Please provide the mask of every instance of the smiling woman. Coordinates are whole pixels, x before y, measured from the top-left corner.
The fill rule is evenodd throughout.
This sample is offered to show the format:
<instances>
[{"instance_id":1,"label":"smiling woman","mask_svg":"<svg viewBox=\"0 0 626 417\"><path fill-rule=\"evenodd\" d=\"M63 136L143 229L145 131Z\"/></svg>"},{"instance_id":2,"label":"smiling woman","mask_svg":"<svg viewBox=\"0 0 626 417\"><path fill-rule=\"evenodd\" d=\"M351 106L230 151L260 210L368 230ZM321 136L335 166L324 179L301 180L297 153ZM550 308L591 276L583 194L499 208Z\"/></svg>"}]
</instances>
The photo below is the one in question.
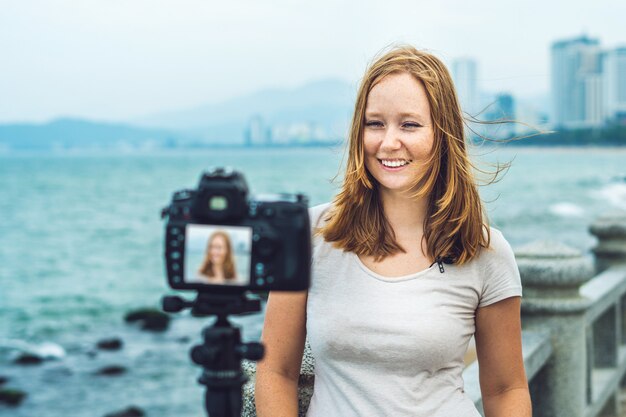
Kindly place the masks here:
<instances>
[{"instance_id":1,"label":"smiling woman","mask_svg":"<svg viewBox=\"0 0 626 417\"><path fill-rule=\"evenodd\" d=\"M520 277L511 247L499 230L489 227L466 148L463 119L451 78L443 63L432 55L409 46L396 48L377 59L368 69L358 91L350 134L347 166L343 187L333 202L311 208L313 251L311 288L304 294L270 293L262 339L266 345L266 356L257 366L256 404L259 417L295 416L298 412L297 385L305 340L307 336L315 359L315 383L307 417L391 416L434 417L476 417L480 415L463 389L463 358L471 338L475 336L485 417L531 417L531 405L521 352Z\"/></svg>"},{"instance_id":2,"label":"smiling woman","mask_svg":"<svg viewBox=\"0 0 626 417\"><path fill-rule=\"evenodd\" d=\"M385 193L395 190L410 189L413 179L421 177L432 148L434 140L433 129L427 95L422 83L409 73L399 72L387 76L370 90L366 106L365 129L363 135L366 168L378 183L380 192Z\"/></svg>"}]
</instances>

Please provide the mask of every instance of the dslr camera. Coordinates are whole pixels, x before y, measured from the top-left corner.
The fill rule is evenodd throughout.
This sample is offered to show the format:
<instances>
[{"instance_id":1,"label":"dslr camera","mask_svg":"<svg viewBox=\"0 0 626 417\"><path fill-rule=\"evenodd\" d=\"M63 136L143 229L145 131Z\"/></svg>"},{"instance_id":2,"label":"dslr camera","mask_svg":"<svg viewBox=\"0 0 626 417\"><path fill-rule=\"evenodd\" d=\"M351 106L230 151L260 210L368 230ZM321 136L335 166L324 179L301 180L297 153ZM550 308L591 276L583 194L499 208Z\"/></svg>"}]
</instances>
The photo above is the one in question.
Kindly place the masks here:
<instances>
[{"instance_id":1,"label":"dslr camera","mask_svg":"<svg viewBox=\"0 0 626 417\"><path fill-rule=\"evenodd\" d=\"M310 277L311 240L307 198L301 194L273 194L250 199L247 184L242 174L229 168L218 168L202 173L197 189L186 189L175 192L170 204L162 210L162 216L167 218L165 234L165 249L166 271L169 284L175 290L196 290L200 293L240 294L247 290L275 290L296 291L308 289Z\"/></svg>"}]
</instances>

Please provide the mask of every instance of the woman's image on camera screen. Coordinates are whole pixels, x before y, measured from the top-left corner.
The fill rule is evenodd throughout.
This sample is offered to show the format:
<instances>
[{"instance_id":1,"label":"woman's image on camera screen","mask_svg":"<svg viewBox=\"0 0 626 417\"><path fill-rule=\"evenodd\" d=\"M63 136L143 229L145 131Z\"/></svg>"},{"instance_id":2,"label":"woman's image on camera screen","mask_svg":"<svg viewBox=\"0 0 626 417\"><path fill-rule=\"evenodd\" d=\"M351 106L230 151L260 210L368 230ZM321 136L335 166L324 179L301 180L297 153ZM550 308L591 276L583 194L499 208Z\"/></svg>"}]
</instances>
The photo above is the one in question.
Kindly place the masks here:
<instances>
[{"instance_id":1,"label":"woman's image on camera screen","mask_svg":"<svg viewBox=\"0 0 626 417\"><path fill-rule=\"evenodd\" d=\"M247 285L249 280L251 232L247 227L233 227L197 225L188 225L187 230L186 265L186 282L191 283L221 284L228 285Z\"/></svg>"}]
</instances>

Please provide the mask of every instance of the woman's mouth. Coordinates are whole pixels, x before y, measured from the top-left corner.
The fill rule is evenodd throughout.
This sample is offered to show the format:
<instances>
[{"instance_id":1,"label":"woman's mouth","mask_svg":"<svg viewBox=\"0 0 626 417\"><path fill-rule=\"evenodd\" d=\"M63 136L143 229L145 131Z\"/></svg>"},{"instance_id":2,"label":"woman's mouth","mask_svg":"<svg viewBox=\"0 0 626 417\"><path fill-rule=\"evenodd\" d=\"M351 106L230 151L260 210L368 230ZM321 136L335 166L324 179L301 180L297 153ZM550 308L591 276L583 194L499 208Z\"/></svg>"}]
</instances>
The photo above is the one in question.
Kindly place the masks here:
<instances>
[{"instance_id":1,"label":"woman's mouth","mask_svg":"<svg viewBox=\"0 0 626 417\"><path fill-rule=\"evenodd\" d=\"M379 163L383 168L384 169L390 171L398 171L400 170L412 162L411 160L401 159L378 159Z\"/></svg>"}]
</instances>

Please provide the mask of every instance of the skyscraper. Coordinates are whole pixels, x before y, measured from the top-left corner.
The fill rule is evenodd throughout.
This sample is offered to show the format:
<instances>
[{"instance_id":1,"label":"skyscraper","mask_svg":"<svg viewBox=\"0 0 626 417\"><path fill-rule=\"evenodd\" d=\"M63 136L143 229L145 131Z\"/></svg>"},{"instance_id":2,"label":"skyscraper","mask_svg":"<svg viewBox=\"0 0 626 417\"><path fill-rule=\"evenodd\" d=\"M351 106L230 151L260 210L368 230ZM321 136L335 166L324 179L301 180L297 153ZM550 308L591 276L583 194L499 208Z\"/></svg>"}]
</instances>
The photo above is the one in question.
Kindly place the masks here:
<instances>
[{"instance_id":1,"label":"skyscraper","mask_svg":"<svg viewBox=\"0 0 626 417\"><path fill-rule=\"evenodd\" d=\"M575 39L559 41L552 44L551 53L552 69L551 67L552 113L552 123L555 127L576 128L594 127L603 123L602 72L602 53L598 40L583 36Z\"/></svg>"},{"instance_id":2,"label":"skyscraper","mask_svg":"<svg viewBox=\"0 0 626 417\"><path fill-rule=\"evenodd\" d=\"M604 117L607 122L626 122L626 47L622 47L611 50L605 52L603 64L604 98Z\"/></svg>"},{"instance_id":3,"label":"skyscraper","mask_svg":"<svg viewBox=\"0 0 626 417\"><path fill-rule=\"evenodd\" d=\"M461 105L463 111L475 117L479 110L479 98L477 76L477 65L475 60L470 58L460 58L453 61L452 66L452 73L453 79Z\"/></svg>"}]
</instances>

